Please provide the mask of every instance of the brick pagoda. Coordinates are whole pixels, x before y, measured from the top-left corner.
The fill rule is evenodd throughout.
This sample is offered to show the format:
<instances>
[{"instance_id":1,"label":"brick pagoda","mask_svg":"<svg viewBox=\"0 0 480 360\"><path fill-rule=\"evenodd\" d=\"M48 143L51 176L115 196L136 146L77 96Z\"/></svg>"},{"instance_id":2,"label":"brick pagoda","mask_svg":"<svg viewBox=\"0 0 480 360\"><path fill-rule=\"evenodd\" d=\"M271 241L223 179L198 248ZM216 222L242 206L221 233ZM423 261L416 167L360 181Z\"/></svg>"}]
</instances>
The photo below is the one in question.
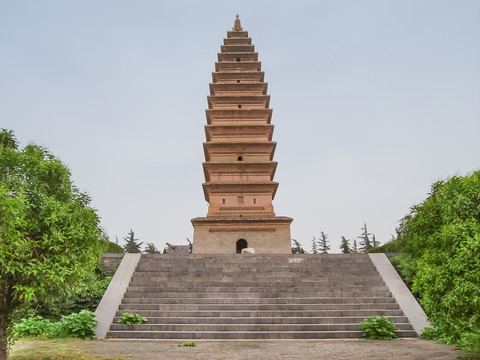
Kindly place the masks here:
<instances>
[{"instance_id":1,"label":"brick pagoda","mask_svg":"<svg viewBox=\"0 0 480 360\"><path fill-rule=\"evenodd\" d=\"M274 125L271 124L272 111L269 107L270 97L267 93L267 85L264 81L264 73L247 31L243 31L237 14L232 31L228 31L215 65L206 114L207 123L205 127L206 139L204 144L205 161L203 165L205 180L203 187L205 199L209 203L208 216L191 219L194 228L193 253L200 254L217 254L240 253L243 248L254 248L256 253L285 254L291 253L290 225L293 218L275 216L272 202L279 184L273 180L277 164L273 159L276 143L272 139Z\"/></svg>"}]
</instances>

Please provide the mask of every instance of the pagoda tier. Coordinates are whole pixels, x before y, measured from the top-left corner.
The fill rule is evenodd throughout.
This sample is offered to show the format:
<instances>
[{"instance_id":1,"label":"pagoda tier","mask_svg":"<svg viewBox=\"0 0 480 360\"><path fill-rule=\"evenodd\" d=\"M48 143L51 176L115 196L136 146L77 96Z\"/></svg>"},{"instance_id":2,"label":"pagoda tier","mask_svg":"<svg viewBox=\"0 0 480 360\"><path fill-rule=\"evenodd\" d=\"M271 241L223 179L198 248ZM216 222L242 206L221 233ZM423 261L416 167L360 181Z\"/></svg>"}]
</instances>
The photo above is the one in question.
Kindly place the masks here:
<instances>
[{"instance_id":1,"label":"pagoda tier","mask_svg":"<svg viewBox=\"0 0 480 360\"><path fill-rule=\"evenodd\" d=\"M247 109L212 109L206 110L207 124L210 125L228 125L233 123L241 125L259 125L270 124L272 115L272 109Z\"/></svg>"},{"instance_id":2,"label":"pagoda tier","mask_svg":"<svg viewBox=\"0 0 480 360\"><path fill-rule=\"evenodd\" d=\"M238 158L241 157L244 162L265 162L272 161L277 142L267 141L265 142L248 143L232 142L207 142L203 144L206 162L218 163L227 163L238 162Z\"/></svg>"},{"instance_id":3,"label":"pagoda tier","mask_svg":"<svg viewBox=\"0 0 480 360\"><path fill-rule=\"evenodd\" d=\"M279 184L273 181L277 165L273 160L276 144L272 139L274 127L271 123L272 111L269 107L271 97L267 93L268 84L264 80L264 73L261 69L261 63L247 31L243 31L237 15L234 28L228 32L221 48L209 88L211 94L207 96L208 108L206 112L207 124L205 128L206 141L203 145L205 156L203 166L205 181L203 188L205 199L209 204L207 217L191 219L194 226L194 253L231 252L225 249L239 250L238 242L252 245L261 252L286 253L290 252L290 224L293 219L285 217L276 217L272 203ZM222 232L231 233L233 244L220 236ZM268 230L262 230L268 222Z\"/></svg>"},{"instance_id":4,"label":"pagoda tier","mask_svg":"<svg viewBox=\"0 0 480 360\"><path fill-rule=\"evenodd\" d=\"M242 83L247 82L256 83L264 81L264 72L260 71L253 71L249 72L216 72L212 73L213 82L219 84L228 83Z\"/></svg>"}]
</instances>

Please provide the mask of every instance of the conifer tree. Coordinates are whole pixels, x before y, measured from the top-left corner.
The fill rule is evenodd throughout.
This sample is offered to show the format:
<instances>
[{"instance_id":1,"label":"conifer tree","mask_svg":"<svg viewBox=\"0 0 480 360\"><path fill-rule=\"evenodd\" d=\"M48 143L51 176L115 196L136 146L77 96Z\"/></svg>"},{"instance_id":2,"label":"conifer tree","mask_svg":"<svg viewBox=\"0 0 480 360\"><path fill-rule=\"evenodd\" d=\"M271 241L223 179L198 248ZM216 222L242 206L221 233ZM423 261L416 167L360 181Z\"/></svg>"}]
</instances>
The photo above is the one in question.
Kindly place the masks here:
<instances>
[{"instance_id":1,"label":"conifer tree","mask_svg":"<svg viewBox=\"0 0 480 360\"><path fill-rule=\"evenodd\" d=\"M359 252L358 249L357 242L355 238L353 241L353 246L352 253L357 254Z\"/></svg>"},{"instance_id":2,"label":"conifer tree","mask_svg":"<svg viewBox=\"0 0 480 360\"><path fill-rule=\"evenodd\" d=\"M372 248L372 244L369 237L371 234L372 233L368 233L367 227L365 222L364 221L364 225L362 228L362 234L359 236L357 237L361 240L360 243L360 248L361 252L365 253Z\"/></svg>"},{"instance_id":3,"label":"conifer tree","mask_svg":"<svg viewBox=\"0 0 480 360\"><path fill-rule=\"evenodd\" d=\"M312 240L312 254L318 254L317 245L315 237L313 237Z\"/></svg>"},{"instance_id":4,"label":"conifer tree","mask_svg":"<svg viewBox=\"0 0 480 360\"><path fill-rule=\"evenodd\" d=\"M378 241L376 241L375 234L372 234L372 240L371 245L372 243L372 248L378 247L380 244L380 242Z\"/></svg>"},{"instance_id":5,"label":"conifer tree","mask_svg":"<svg viewBox=\"0 0 480 360\"><path fill-rule=\"evenodd\" d=\"M305 252L298 240L292 238L293 245L292 248L292 254L304 254Z\"/></svg>"},{"instance_id":6,"label":"conifer tree","mask_svg":"<svg viewBox=\"0 0 480 360\"><path fill-rule=\"evenodd\" d=\"M329 242L327 239L328 237L329 236L322 231L321 232L320 237L318 241L318 250L323 254L327 254L330 249Z\"/></svg>"},{"instance_id":7,"label":"conifer tree","mask_svg":"<svg viewBox=\"0 0 480 360\"><path fill-rule=\"evenodd\" d=\"M125 251L125 253L140 253L141 251L140 247L144 243L142 242L138 243L139 239L135 239L134 237L134 233L132 229L130 229L130 231L127 237L123 237L126 243L123 247Z\"/></svg>"},{"instance_id":8,"label":"conifer tree","mask_svg":"<svg viewBox=\"0 0 480 360\"><path fill-rule=\"evenodd\" d=\"M340 248L341 249L343 254L348 254L352 253L352 249L350 247L349 240L343 236L342 235L341 240L342 238Z\"/></svg>"},{"instance_id":9,"label":"conifer tree","mask_svg":"<svg viewBox=\"0 0 480 360\"><path fill-rule=\"evenodd\" d=\"M147 244L144 251L147 253L151 253L152 254L156 253L160 253L160 252L155 246L153 243L147 243Z\"/></svg>"}]
</instances>

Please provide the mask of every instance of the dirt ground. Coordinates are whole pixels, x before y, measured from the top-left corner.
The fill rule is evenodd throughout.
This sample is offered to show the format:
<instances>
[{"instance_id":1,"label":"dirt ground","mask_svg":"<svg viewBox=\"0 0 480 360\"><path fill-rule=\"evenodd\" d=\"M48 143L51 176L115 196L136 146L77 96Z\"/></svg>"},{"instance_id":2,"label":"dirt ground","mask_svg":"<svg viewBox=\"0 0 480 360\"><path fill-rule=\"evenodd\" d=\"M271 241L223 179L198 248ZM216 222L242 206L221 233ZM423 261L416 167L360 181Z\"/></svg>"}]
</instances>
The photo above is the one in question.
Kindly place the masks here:
<instances>
[{"instance_id":1,"label":"dirt ground","mask_svg":"<svg viewBox=\"0 0 480 360\"><path fill-rule=\"evenodd\" d=\"M93 355L123 355L125 359L180 359L185 360L196 359L226 359L230 360L251 359L259 360L276 359L364 359L369 360L382 359L395 360L395 359L438 360L457 359L462 353L453 346L444 345L431 341L416 339L396 339L391 341L371 340L294 340L272 341L196 341L196 347L179 347L180 341L124 340L101 340L80 342L75 345Z\"/></svg>"}]
</instances>

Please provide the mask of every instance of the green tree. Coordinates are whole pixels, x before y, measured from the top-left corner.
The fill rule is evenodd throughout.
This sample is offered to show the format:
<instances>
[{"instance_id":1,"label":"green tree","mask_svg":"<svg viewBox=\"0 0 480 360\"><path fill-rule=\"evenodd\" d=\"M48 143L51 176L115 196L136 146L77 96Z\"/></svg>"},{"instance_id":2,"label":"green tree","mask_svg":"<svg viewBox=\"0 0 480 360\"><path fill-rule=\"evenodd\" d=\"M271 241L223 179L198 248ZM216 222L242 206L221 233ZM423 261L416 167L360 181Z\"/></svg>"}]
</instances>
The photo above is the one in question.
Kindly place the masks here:
<instances>
[{"instance_id":1,"label":"green tree","mask_svg":"<svg viewBox=\"0 0 480 360\"><path fill-rule=\"evenodd\" d=\"M190 253L194 252L193 251L193 245L192 241L188 238L186 238L187 242L188 242L189 252Z\"/></svg>"},{"instance_id":2,"label":"green tree","mask_svg":"<svg viewBox=\"0 0 480 360\"><path fill-rule=\"evenodd\" d=\"M312 239L312 254L318 254L317 245L316 239L315 236Z\"/></svg>"},{"instance_id":3,"label":"green tree","mask_svg":"<svg viewBox=\"0 0 480 360\"><path fill-rule=\"evenodd\" d=\"M341 249L343 254L348 254L352 253L352 250L350 248L349 240L342 236L341 238L341 242L340 249Z\"/></svg>"},{"instance_id":4,"label":"green tree","mask_svg":"<svg viewBox=\"0 0 480 360\"><path fill-rule=\"evenodd\" d=\"M305 252L298 240L292 238L293 245L292 248L292 254L304 254Z\"/></svg>"},{"instance_id":5,"label":"green tree","mask_svg":"<svg viewBox=\"0 0 480 360\"><path fill-rule=\"evenodd\" d=\"M319 238L318 241L318 247L319 251L323 254L327 254L330 249L328 238L328 234L327 236L322 230Z\"/></svg>"},{"instance_id":6,"label":"green tree","mask_svg":"<svg viewBox=\"0 0 480 360\"><path fill-rule=\"evenodd\" d=\"M364 221L364 225L361 230L362 230L362 233L359 237L358 235L358 239L360 239L360 251L363 252L367 252L372 248L372 244L369 236L372 234L368 232L367 227L365 222Z\"/></svg>"},{"instance_id":7,"label":"green tree","mask_svg":"<svg viewBox=\"0 0 480 360\"><path fill-rule=\"evenodd\" d=\"M413 280L412 290L420 297L420 302L434 328L435 337L441 341L460 344L466 348L472 346L480 344L480 222L480 171L477 171L466 177L455 176L446 181L441 180L433 184L429 195L425 201L412 207L410 212L402 221L399 228L399 234L395 242L402 254L398 260L407 277Z\"/></svg>"},{"instance_id":8,"label":"green tree","mask_svg":"<svg viewBox=\"0 0 480 360\"><path fill-rule=\"evenodd\" d=\"M376 248L376 247L380 246L380 242L376 240L375 234L372 233L372 240L371 242L372 248Z\"/></svg>"},{"instance_id":9,"label":"green tree","mask_svg":"<svg viewBox=\"0 0 480 360\"><path fill-rule=\"evenodd\" d=\"M147 243L147 244L144 251L151 254L160 253L160 252L155 246L153 243Z\"/></svg>"},{"instance_id":10,"label":"green tree","mask_svg":"<svg viewBox=\"0 0 480 360\"><path fill-rule=\"evenodd\" d=\"M74 284L80 282L97 265L102 249L100 234L99 219L94 209L89 206L90 200L89 196L81 192L72 183L69 170L42 146L28 145L20 150L13 131L3 129L0 133L0 330L0 359L6 359L13 321L17 319L23 309L39 301L47 303L74 290Z\"/></svg>"},{"instance_id":11,"label":"green tree","mask_svg":"<svg viewBox=\"0 0 480 360\"><path fill-rule=\"evenodd\" d=\"M352 253L356 254L359 253L358 247L356 239L353 239L353 244Z\"/></svg>"},{"instance_id":12,"label":"green tree","mask_svg":"<svg viewBox=\"0 0 480 360\"><path fill-rule=\"evenodd\" d=\"M130 229L128 236L124 237L125 242L126 242L123 248L126 254L127 253L141 253L141 246L144 242L138 242L138 240L140 240L135 238L134 233L132 229Z\"/></svg>"},{"instance_id":13,"label":"green tree","mask_svg":"<svg viewBox=\"0 0 480 360\"><path fill-rule=\"evenodd\" d=\"M100 239L103 245L103 253L124 253L124 252L123 248L119 245L118 244L118 240L116 243L109 241L109 237L104 229L102 229L102 233L101 234Z\"/></svg>"}]
</instances>

